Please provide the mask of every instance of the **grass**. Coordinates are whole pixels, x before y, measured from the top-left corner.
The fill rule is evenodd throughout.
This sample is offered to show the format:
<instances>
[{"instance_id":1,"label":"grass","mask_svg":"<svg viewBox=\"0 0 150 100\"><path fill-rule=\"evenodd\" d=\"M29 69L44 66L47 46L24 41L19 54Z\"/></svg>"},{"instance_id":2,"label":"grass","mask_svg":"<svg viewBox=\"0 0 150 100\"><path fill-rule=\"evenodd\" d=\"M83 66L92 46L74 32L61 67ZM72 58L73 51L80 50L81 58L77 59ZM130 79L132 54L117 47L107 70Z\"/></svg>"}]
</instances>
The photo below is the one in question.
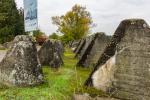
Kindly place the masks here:
<instances>
[{"instance_id":1,"label":"grass","mask_svg":"<svg viewBox=\"0 0 150 100\"><path fill-rule=\"evenodd\" d=\"M6 50L6 48L0 48L0 50Z\"/></svg>"},{"instance_id":2,"label":"grass","mask_svg":"<svg viewBox=\"0 0 150 100\"><path fill-rule=\"evenodd\" d=\"M15 88L17 87L11 88L0 88L0 100L71 100L73 93L88 93L93 96L99 95L100 96L106 96L100 91L98 91L92 88L88 88L83 86L83 84L87 78L91 71L90 69L86 68L76 68L75 65L77 61L77 59L74 59L74 54L69 50L71 49L66 49L63 59L64 61L64 66L63 66L57 71L46 66L43 66L43 70L45 79L45 82L44 83L40 85L35 87L21 88Z\"/></svg>"}]
</instances>

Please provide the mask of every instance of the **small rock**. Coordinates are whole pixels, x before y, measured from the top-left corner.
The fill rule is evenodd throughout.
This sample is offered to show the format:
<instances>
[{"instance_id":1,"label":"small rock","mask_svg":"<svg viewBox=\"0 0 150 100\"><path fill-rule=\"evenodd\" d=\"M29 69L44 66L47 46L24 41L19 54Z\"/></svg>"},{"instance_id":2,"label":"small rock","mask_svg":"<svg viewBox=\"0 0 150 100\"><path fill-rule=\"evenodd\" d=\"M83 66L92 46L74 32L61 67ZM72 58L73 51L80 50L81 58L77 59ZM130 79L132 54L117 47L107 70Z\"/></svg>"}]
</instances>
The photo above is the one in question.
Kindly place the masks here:
<instances>
[{"instance_id":1,"label":"small rock","mask_svg":"<svg viewBox=\"0 0 150 100\"><path fill-rule=\"evenodd\" d=\"M92 98L87 94L74 94L73 96L73 100L91 100Z\"/></svg>"},{"instance_id":2,"label":"small rock","mask_svg":"<svg viewBox=\"0 0 150 100\"><path fill-rule=\"evenodd\" d=\"M118 99L106 97L96 97L92 98L89 94L85 93L86 94L74 94L73 96L73 100L120 100Z\"/></svg>"}]
</instances>

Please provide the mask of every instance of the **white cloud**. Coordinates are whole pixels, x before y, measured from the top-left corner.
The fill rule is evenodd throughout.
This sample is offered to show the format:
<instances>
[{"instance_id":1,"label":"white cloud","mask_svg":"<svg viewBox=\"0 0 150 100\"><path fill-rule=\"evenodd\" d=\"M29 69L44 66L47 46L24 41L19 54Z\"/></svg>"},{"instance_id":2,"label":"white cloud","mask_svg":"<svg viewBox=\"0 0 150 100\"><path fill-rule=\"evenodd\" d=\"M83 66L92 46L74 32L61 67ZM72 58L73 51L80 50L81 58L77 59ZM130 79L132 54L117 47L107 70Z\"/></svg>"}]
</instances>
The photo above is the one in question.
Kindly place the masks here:
<instances>
[{"instance_id":1,"label":"white cloud","mask_svg":"<svg viewBox=\"0 0 150 100\"><path fill-rule=\"evenodd\" d=\"M51 33L56 31L57 27L51 24L51 17L53 16L65 14L65 12L69 11L73 5L78 4L80 4L87 7L87 10L90 11L94 21L97 25L97 27L93 28L92 31L95 32L104 32L107 34L113 34L114 32L121 20L128 18L142 18L146 20L148 22L150 22L149 15L150 17L150 12L148 11L150 8L149 3L150 5L150 0L38 0L39 20L39 25L41 30L45 32L47 33L45 34L51 34ZM16 0L18 7L22 7L23 5L23 0Z\"/></svg>"}]
</instances>

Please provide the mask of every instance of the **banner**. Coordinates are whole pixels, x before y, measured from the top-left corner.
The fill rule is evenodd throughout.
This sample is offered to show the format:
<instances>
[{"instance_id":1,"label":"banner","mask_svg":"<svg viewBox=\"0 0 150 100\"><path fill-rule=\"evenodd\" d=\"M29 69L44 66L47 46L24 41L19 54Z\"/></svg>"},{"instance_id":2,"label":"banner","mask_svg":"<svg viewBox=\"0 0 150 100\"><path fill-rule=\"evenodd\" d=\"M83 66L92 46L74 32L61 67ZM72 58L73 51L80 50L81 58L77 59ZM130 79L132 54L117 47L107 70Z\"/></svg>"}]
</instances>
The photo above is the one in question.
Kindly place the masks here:
<instances>
[{"instance_id":1,"label":"banner","mask_svg":"<svg viewBox=\"0 0 150 100\"><path fill-rule=\"evenodd\" d=\"M38 24L37 9L37 0L24 0L24 18L25 28L25 32L30 32L38 29Z\"/></svg>"}]
</instances>

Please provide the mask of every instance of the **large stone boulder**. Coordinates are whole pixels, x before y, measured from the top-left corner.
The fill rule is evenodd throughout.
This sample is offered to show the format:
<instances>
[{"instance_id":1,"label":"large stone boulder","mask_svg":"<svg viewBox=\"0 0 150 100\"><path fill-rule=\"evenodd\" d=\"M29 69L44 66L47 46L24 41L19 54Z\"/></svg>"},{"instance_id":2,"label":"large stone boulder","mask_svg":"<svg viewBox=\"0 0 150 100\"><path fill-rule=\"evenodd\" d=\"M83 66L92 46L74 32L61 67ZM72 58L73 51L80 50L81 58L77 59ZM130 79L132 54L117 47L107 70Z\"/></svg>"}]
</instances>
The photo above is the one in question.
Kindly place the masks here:
<instances>
[{"instance_id":1,"label":"large stone boulder","mask_svg":"<svg viewBox=\"0 0 150 100\"><path fill-rule=\"evenodd\" d=\"M98 89L100 89L107 92L112 94L116 97L121 99L132 100L150 100L150 48L150 29L146 22L144 20L140 19L128 19L130 20L125 20L121 22L108 46L105 48L104 52L101 56L95 68L90 75L90 76L86 82L85 85L89 86L93 86Z\"/></svg>"},{"instance_id":2,"label":"large stone boulder","mask_svg":"<svg viewBox=\"0 0 150 100\"><path fill-rule=\"evenodd\" d=\"M20 86L18 87L27 86L31 86L39 84L43 82L43 75L40 63L38 62L36 46L35 45L32 41L30 37L25 35L21 35L16 37L15 38L10 48L7 53L3 59L0 64L0 84L3 85L10 86L8 87L15 86Z\"/></svg>"},{"instance_id":3,"label":"large stone boulder","mask_svg":"<svg viewBox=\"0 0 150 100\"><path fill-rule=\"evenodd\" d=\"M39 59L42 65L45 66L49 66L55 68L57 68L61 66L62 64L63 66L63 62L62 57L64 49L63 46L60 41L54 40L46 40L44 44L42 46L38 52Z\"/></svg>"},{"instance_id":4,"label":"large stone boulder","mask_svg":"<svg viewBox=\"0 0 150 100\"><path fill-rule=\"evenodd\" d=\"M89 44L82 56L80 58L77 64L77 66L88 67L93 67L97 62L99 58L99 57L103 52L107 44L110 42L111 36L104 35L106 34L102 32L98 33L97 32L94 36L93 40Z\"/></svg>"},{"instance_id":5,"label":"large stone boulder","mask_svg":"<svg viewBox=\"0 0 150 100\"><path fill-rule=\"evenodd\" d=\"M5 56L7 51L7 50L0 50L0 63Z\"/></svg>"}]
</instances>

